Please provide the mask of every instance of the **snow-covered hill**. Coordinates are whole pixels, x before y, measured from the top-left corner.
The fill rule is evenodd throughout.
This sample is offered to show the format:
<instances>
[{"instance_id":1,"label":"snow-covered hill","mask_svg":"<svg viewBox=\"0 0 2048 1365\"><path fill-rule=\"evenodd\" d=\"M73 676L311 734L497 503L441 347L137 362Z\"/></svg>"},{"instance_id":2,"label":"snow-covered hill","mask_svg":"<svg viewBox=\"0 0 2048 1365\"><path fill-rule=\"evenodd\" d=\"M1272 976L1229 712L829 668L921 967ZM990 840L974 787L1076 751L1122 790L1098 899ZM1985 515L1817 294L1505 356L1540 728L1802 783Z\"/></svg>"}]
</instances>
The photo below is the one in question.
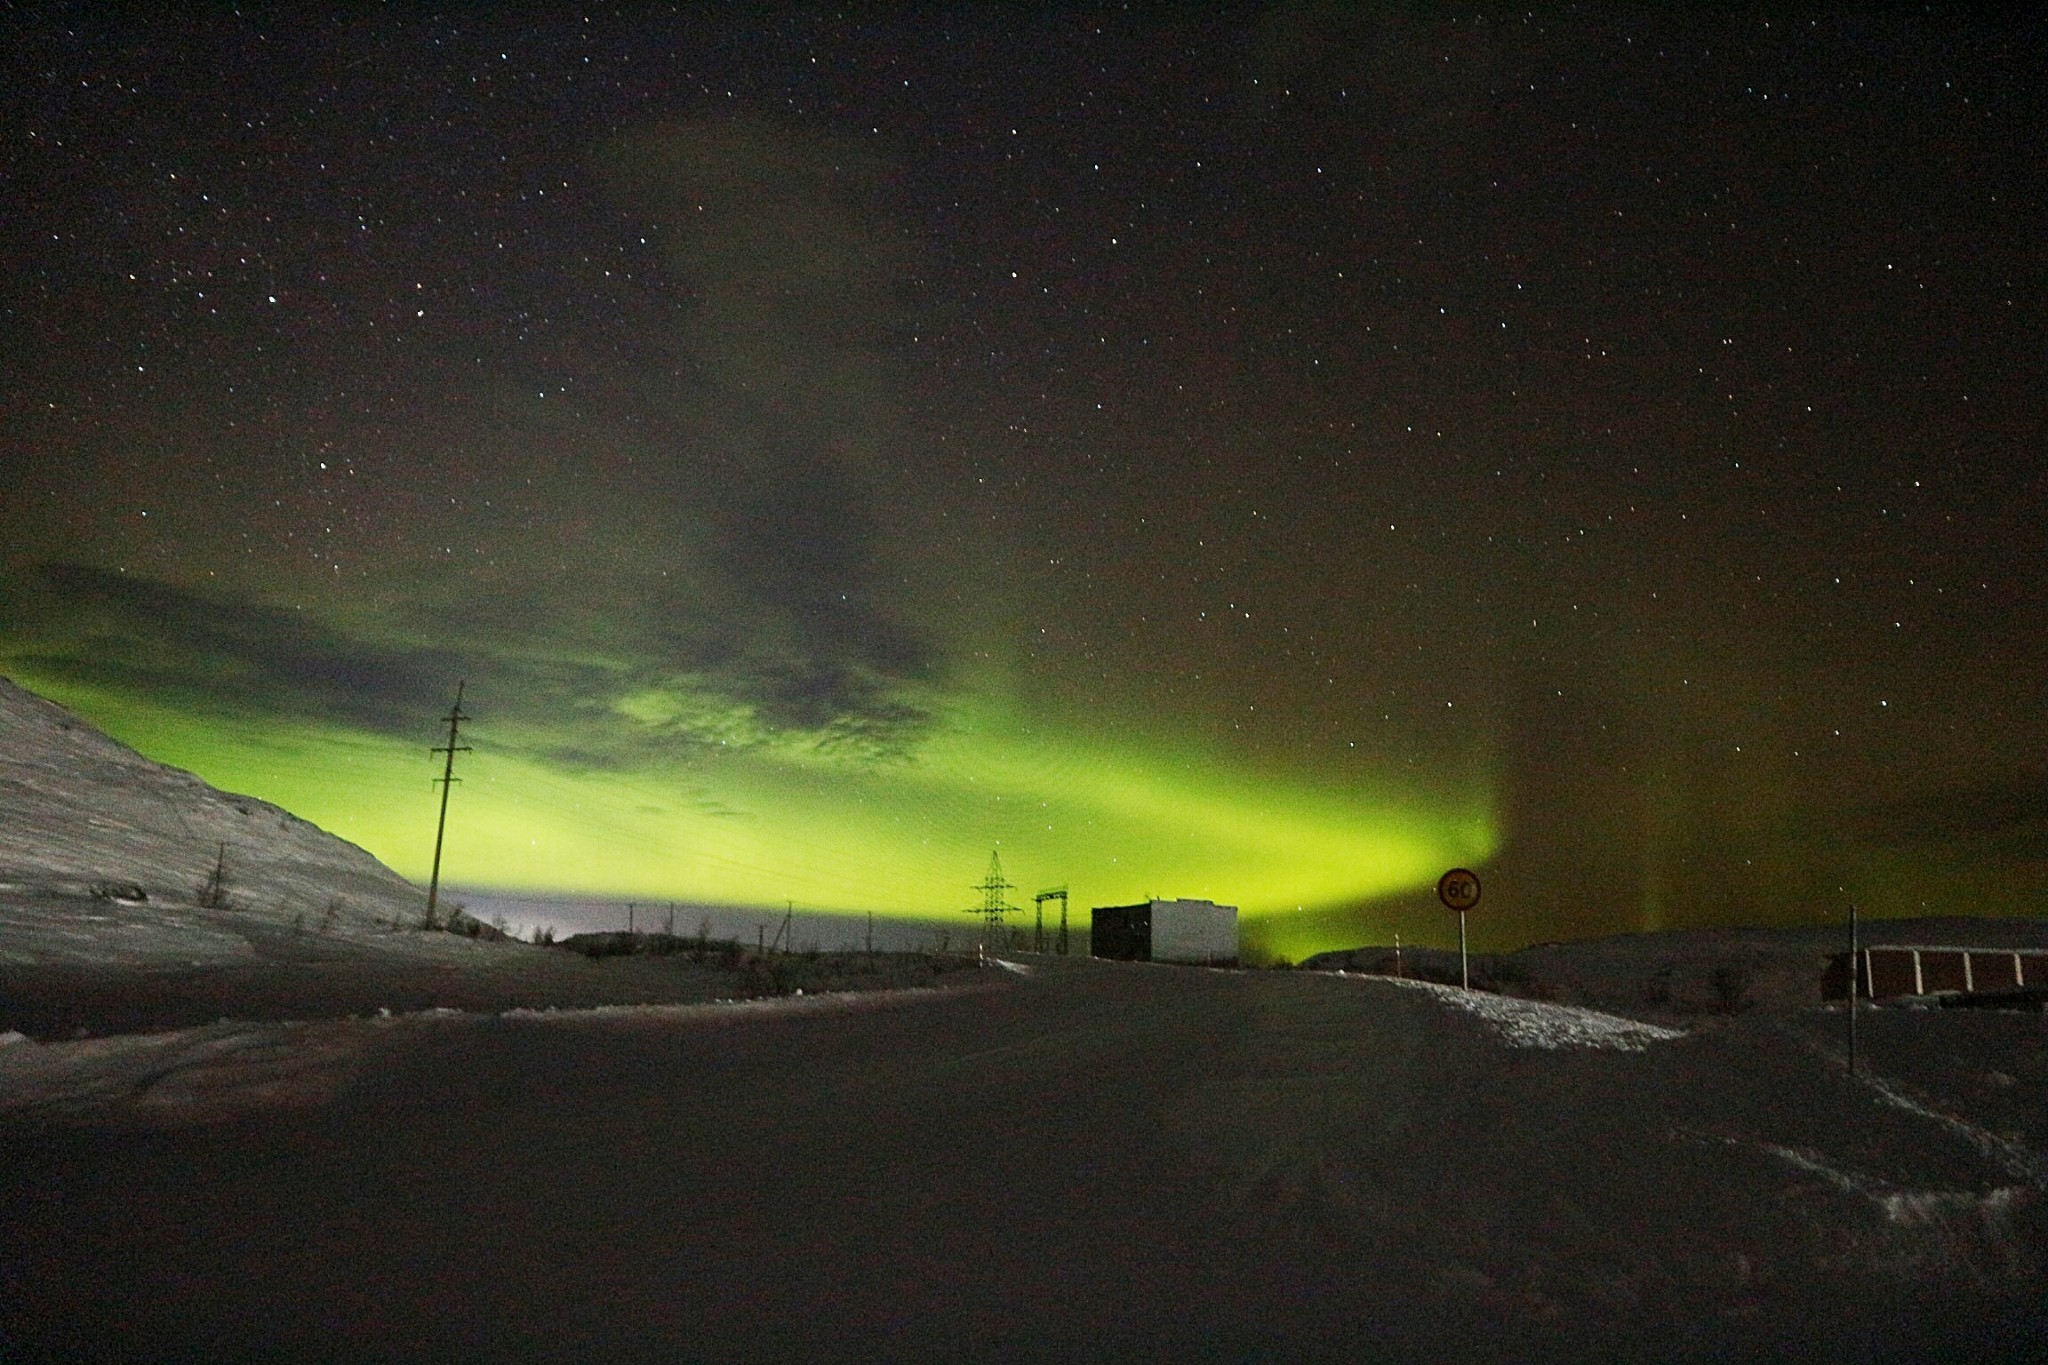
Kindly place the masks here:
<instances>
[{"instance_id":1,"label":"snow-covered hill","mask_svg":"<svg viewBox=\"0 0 2048 1365\"><path fill-rule=\"evenodd\" d=\"M151 761L62 708L0 678L0 962L180 960L211 959L249 952L241 928L268 930L311 925L333 932L367 929L395 918L417 921L424 908L424 893L365 851L269 803L217 790L190 773ZM212 896L205 892L218 862L225 866L225 884Z\"/></svg>"}]
</instances>

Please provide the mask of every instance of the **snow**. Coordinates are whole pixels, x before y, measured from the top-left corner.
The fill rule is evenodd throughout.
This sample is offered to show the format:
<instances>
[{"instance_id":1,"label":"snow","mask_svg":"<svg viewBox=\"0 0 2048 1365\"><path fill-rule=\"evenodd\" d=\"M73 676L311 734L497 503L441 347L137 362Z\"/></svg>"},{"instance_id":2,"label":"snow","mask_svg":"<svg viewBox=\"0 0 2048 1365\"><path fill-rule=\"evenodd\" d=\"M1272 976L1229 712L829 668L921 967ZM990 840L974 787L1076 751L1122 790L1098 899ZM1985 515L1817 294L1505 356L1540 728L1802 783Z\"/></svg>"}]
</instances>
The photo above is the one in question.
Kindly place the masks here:
<instances>
[{"instance_id":1,"label":"snow","mask_svg":"<svg viewBox=\"0 0 2048 1365\"><path fill-rule=\"evenodd\" d=\"M364 851L267 802L214 789L191 773L153 762L48 702L0 678L0 896L0 962L207 962L247 955L234 923L263 929L313 923L365 931L396 916L417 921L424 907L421 892ZM227 882L224 902L209 912L195 902L223 851ZM224 921L220 911L233 911L240 920Z\"/></svg>"},{"instance_id":2,"label":"snow","mask_svg":"<svg viewBox=\"0 0 2048 1365\"><path fill-rule=\"evenodd\" d=\"M1573 1047L1638 1051L1650 1045L1684 1036L1684 1032L1582 1007L1521 999L1406 978L1372 977L1374 981L1428 993L1448 1004L1477 1016L1514 1047L1553 1049Z\"/></svg>"}]
</instances>

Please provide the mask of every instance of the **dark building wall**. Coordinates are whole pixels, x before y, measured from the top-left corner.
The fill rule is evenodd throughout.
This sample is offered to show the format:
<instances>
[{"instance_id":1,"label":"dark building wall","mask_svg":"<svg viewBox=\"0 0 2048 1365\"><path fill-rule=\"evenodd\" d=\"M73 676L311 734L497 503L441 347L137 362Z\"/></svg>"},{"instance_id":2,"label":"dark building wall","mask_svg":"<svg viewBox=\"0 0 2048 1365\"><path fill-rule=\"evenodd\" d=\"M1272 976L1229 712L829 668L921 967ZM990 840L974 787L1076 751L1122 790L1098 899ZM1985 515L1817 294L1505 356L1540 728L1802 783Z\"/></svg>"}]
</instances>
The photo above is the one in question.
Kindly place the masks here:
<instances>
[{"instance_id":1,"label":"dark building wall","mask_svg":"<svg viewBox=\"0 0 2048 1365\"><path fill-rule=\"evenodd\" d=\"M1982 953L1971 955L1973 987L1978 991L2017 990L2022 984L2019 954Z\"/></svg>"},{"instance_id":2,"label":"dark building wall","mask_svg":"<svg viewBox=\"0 0 2048 1365\"><path fill-rule=\"evenodd\" d=\"M1098 907L1092 910L1090 954L1098 958L1132 961L1149 961L1151 957L1151 904L1147 902L1130 906Z\"/></svg>"},{"instance_id":3,"label":"dark building wall","mask_svg":"<svg viewBox=\"0 0 2048 1365\"><path fill-rule=\"evenodd\" d=\"M1882 998L1919 993L1919 984L1915 972L1913 952L1885 952L1872 950L1865 953L1863 987L1872 998Z\"/></svg>"},{"instance_id":4,"label":"dark building wall","mask_svg":"<svg viewBox=\"0 0 2048 1365\"><path fill-rule=\"evenodd\" d=\"M1962 991L1969 988L1965 965L1964 953L1960 951L1921 952L1922 991L1930 994L1946 991Z\"/></svg>"},{"instance_id":5,"label":"dark building wall","mask_svg":"<svg viewBox=\"0 0 2048 1365\"><path fill-rule=\"evenodd\" d=\"M1943 946L1874 945L1861 951L1860 990L1866 998L1883 999L1921 994L1998 992L2041 984L2041 978L2048 977L2048 954L2035 950L1990 949ZM1849 959L1846 952L1830 955L1823 976L1823 999L1846 999Z\"/></svg>"}]
</instances>

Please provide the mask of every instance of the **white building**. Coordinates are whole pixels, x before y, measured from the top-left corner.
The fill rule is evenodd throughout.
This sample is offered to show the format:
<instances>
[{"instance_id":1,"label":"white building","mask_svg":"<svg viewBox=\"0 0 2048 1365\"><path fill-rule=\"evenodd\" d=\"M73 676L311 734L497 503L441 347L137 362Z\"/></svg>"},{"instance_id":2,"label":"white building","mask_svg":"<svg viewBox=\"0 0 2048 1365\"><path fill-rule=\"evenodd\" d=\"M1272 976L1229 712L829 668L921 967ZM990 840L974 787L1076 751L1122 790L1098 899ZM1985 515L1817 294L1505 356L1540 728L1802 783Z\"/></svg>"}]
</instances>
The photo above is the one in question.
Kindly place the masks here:
<instances>
[{"instance_id":1,"label":"white building","mask_svg":"<svg viewBox=\"0 0 2048 1365\"><path fill-rule=\"evenodd\" d=\"M1236 965L1239 954L1237 908L1199 899L1154 900L1135 905L1094 908L1091 917L1091 955L1103 958L1216 965Z\"/></svg>"}]
</instances>

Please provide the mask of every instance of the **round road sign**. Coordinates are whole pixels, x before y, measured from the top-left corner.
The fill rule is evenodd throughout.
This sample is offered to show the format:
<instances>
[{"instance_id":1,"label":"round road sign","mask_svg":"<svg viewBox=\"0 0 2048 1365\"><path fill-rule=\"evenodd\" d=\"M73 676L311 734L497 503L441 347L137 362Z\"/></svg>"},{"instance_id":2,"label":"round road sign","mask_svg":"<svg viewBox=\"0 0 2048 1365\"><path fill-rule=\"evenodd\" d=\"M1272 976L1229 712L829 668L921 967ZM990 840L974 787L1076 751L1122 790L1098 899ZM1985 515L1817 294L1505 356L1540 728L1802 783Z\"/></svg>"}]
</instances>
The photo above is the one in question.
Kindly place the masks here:
<instances>
[{"instance_id":1,"label":"round road sign","mask_svg":"<svg viewBox=\"0 0 2048 1365\"><path fill-rule=\"evenodd\" d=\"M1475 873L1463 868L1455 868L1443 874L1437 885L1437 893L1442 903L1448 908L1461 914L1477 904L1481 895L1480 881Z\"/></svg>"}]
</instances>

